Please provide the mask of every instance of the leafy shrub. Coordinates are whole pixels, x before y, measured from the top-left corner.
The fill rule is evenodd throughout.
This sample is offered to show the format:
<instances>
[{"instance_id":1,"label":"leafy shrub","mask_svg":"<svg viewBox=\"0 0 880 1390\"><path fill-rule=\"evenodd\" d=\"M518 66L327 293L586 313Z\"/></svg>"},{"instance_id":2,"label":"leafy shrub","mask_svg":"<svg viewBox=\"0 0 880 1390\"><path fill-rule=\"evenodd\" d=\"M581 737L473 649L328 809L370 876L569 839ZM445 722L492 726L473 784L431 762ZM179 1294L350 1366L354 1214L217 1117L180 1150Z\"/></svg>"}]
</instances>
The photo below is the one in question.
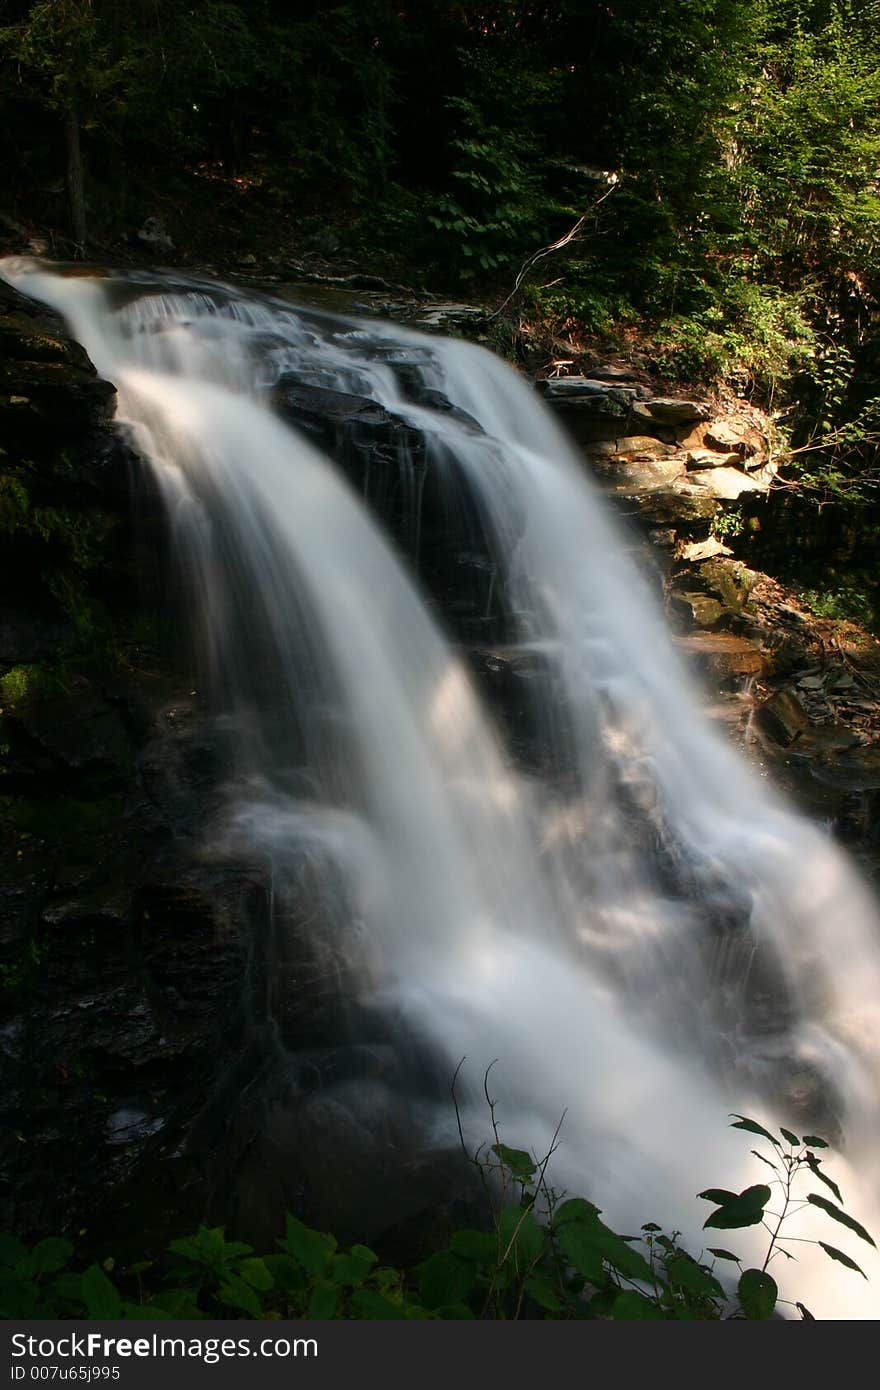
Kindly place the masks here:
<instances>
[{"instance_id":1,"label":"leafy shrub","mask_svg":"<svg viewBox=\"0 0 880 1390\"><path fill-rule=\"evenodd\" d=\"M656 1223L645 1223L637 1236L618 1234L601 1220L601 1209L583 1198L559 1199L546 1180L556 1138L543 1160L501 1142L490 1101L496 1142L468 1157L478 1168L491 1204L489 1228L457 1230L447 1244L409 1272L381 1265L375 1252L360 1244L341 1251L332 1235L309 1228L291 1214L273 1252L259 1257L246 1242L227 1239L224 1229L200 1227L192 1236L170 1242L165 1264L144 1261L117 1272L111 1257L78 1273L70 1267L75 1247L65 1238L49 1237L28 1248L13 1236L0 1236L0 1316L7 1318L167 1318L460 1319L764 1320L774 1316L780 1299L769 1265L786 1251L782 1229L791 1211L805 1202L873 1246L872 1236L843 1209L841 1191L825 1170L819 1153L828 1146L819 1136L798 1136L782 1127L781 1139L748 1117L734 1116L734 1127L759 1136L771 1148L755 1155L774 1172L772 1179L737 1192L709 1188L698 1195L713 1206L704 1228L726 1231L762 1224L770 1237L762 1268L743 1268L735 1252L711 1246L695 1257ZM820 1240L827 1257L856 1273L864 1273L849 1253ZM718 1274L730 1263L740 1268L735 1293ZM799 1193L804 1177L822 1184L837 1200L816 1192ZM806 1320L813 1317L800 1301L794 1305Z\"/></svg>"}]
</instances>

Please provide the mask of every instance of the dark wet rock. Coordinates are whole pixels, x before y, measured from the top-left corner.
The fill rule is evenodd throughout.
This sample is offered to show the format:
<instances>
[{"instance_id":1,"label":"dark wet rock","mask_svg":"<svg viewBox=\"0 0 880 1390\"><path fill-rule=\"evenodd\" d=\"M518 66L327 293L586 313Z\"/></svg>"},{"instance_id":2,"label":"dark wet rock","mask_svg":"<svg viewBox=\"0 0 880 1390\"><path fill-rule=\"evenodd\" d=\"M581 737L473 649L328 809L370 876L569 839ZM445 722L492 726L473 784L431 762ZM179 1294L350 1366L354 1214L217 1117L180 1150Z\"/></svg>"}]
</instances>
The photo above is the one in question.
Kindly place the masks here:
<instances>
[{"instance_id":1,"label":"dark wet rock","mask_svg":"<svg viewBox=\"0 0 880 1390\"><path fill-rule=\"evenodd\" d=\"M773 694L756 709L755 722L762 731L775 742L785 745L790 745L800 738L810 726L809 717L795 694L787 689L781 689Z\"/></svg>"},{"instance_id":2,"label":"dark wet rock","mask_svg":"<svg viewBox=\"0 0 880 1390\"><path fill-rule=\"evenodd\" d=\"M46 753L54 765L70 771L104 771L115 773L122 781L130 774L132 766L131 743L118 715L94 689L83 692L28 703L16 709L9 722L19 726L35 746Z\"/></svg>"},{"instance_id":3,"label":"dark wet rock","mask_svg":"<svg viewBox=\"0 0 880 1390\"><path fill-rule=\"evenodd\" d=\"M482 330L488 320L486 310L480 306L452 303L440 303L427 306L419 310L413 319L414 326L425 330L461 334L465 336L472 336ZM364 285L363 288L390 288L383 281L378 285Z\"/></svg>"},{"instance_id":4,"label":"dark wet rock","mask_svg":"<svg viewBox=\"0 0 880 1390\"><path fill-rule=\"evenodd\" d=\"M137 239L152 251L161 255L174 250L174 244L162 219L156 215L147 218L137 233Z\"/></svg>"},{"instance_id":5,"label":"dark wet rock","mask_svg":"<svg viewBox=\"0 0 880 1390\"><path fill-rule=\"evenodd\" d=\"M711 415L711 408L707 402L682 399L671 397L654 397L643 401L633 407L634 419L654 422L661 426L679 426L709 419Z\"/></svg>"},{"instance_id":6,"label":"dark wet rock","mask_svg":"<svg viewBox=\"0 0 880 1390\"><path fill-rule=\"evenodd\" d=\"M558 376L538 379L535 384L538 390L552 407L566 408L570 404L609 399L622 407L627 407L642 394L643 388L636 384L581 376Z\"/></svg>"}]
</instances>

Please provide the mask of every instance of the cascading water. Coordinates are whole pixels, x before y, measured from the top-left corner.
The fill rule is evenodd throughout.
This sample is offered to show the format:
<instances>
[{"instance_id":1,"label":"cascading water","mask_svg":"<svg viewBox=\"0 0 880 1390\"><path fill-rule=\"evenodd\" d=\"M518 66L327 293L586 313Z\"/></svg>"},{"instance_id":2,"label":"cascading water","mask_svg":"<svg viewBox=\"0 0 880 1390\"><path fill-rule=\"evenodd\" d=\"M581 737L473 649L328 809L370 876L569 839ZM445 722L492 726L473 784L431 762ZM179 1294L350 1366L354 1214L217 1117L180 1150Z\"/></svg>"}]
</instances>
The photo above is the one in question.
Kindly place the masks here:
<instances>
[{"instance_id":1,"label":"cascading water","mask_svg":"<svg viewBox=\"0 0 880 1390\"><path fill-rule=\"evenodd\" d=\"M563 1110L568 1109L554 1182L595 1197L618 1228L661 1218L701 1246L694 1193L711 1182L733 1187L757 1180L726 1120L731 1110L808 1124L811 1105L839 1135L848 1204L870 1227L880 1163L880 924L869 894L831 840L784 807L710 728L667 640L661 619L555 423L517 375L483 350L377 323L334 318L205 283L166 284L157 276L66 277L34 262L4 262L5 278L60 311L118 395L118 413L157 475L189 578L205 653L240 749L227 829L269 855L279 888L304 845L341 887L341 954L361 996L403 1018L453 1066L463 1054L475 1080L492 1060L506 1138L544 1149ZM451 512L462 487L483 532L493 575L486 611L501 601L517 642L539 662L537 734L555 774L544 778L514 771L483 714L465 671L363 506L318 451L270 410L271 388L286 381L366 397L419 435L421 459L401 448L396 459L412 554L421 551L420 502L426 469L444 482ZM791 1289L824 1316L878 1316L880 1266L870 1287L801 1261ZM476 1104L464 1116L475 1134L487 1121Z\"/></svg>"}]
</instances>

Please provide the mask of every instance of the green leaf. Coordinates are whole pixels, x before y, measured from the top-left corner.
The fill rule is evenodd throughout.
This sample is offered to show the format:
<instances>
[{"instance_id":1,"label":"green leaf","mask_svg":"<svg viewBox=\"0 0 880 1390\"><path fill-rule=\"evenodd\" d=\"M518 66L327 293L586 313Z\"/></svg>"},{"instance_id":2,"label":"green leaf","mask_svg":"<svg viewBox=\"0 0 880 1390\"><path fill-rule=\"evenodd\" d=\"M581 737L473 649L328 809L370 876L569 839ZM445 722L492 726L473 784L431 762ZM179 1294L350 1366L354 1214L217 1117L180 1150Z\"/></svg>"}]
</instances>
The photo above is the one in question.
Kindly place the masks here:
<instances>
[{"instance_id":1,"label":"green leaf","mask_svg":"<svg viewBox=\"0 0 880 1390\"><path fill-rule=\"evenodd\" d=\"M81 1275L81 1295L90 1317L96 1319L118 1319L122 1314L122 1301L120 1295L101 1268L97 1264L93 1264Z\"/></svg>"},{"instance_id":2,"label":"green leaf","mask_svg":"<svg viewBox=\"0 0 880 1390\"><path fill-rule=\"evenodd\" d=\"M718 1258L740 1264L740 1258L734 1254L722 1248L709 1247L709 1252Z\"/></svg>"},{"instance_id":3,"label":"green leaf","mask_svg":"<svg viewBox=\"0 0 880 1390\"><path fill-rule=\"evenodd\" d=\"M780 1127L780 1132L788 1143L794 1147L799 1147L801 1143L801 1140L789 1130L784 1127Z\"/></svg>"},{"instance_id":4,"label":"green leaf","mask_svg":"<svg viewBox=\"0 0 880 1390\"><path fill-rule=\"evenodd\" d=\"M374 1320L405 1320L408 1315L401 1304L394 1302L382 1294L369 1290L358 1290L352 1296L352 1306L359 1318Z\"/></svg>"},{"instance_id":5,"label":"green leaf","mask_svg":"<svg viewBox=\"0 0 880 1390\"><path fill-rule=\"evenodd\" d=\"M756 1150L752 1149L750 1152L757 1158L771 1168L774 1172L778 1171L775 1164L765 1156L760 1153Z\"/></svg>"},{"instance_id":6,"label":"green leaf","mask_svg":"<svg viewBox=\"0 0 880 1390\"><path fill-rule=\"evenodd\" d=\"M286 1220L286 1231L283 1239L276 1242L281 1250L298 1260L309 1273L316 1276L323 1274L336 1243L334 1237L307 1227L299 1220L288 1214Z\"/></svg>"},{"instance_id":7,"label":"green leaf","mask_svg":"<svg viewBox=\"0 0 880 1390\"><path fill-rule=\"evenodd\" d=\"M539 1272L534 1272L524 1282L525 1292L541 1307L554 1314L560 1313L562 1309L562 1303L557 1289L547 1275Z\"/></svg>"},{"instance_id":8,"label":"green leaf","mask_svg":"<svg viewBox=\"0 0 880 1390\"><path fill-rule=\"evenodd\" d=\"M537 1222L531 1210L516 1206L509 1206L502 1211L498 1223L498 1231L501 1257L513 1260L518 1273L522 1273L539 1258L544 1247L547 1233Z\"/></svg>"},{"instance_id":9,"label":"green leaf","mask_svg":"<svg viewBox=\"0 0 880 1390\"><path fill-rule=\"evenodd\" d=\"M874 1239L861 1224L830 1201L816 1194L807 1194L807 1201L823 1210L834 1219L854 1232L872 1246L876 1246Z\"/></svg>"},{"instance_id":10,"label":"green leaf","mask_svg":"<svg viewBox=\"0 0 880 1390\"><path fill-rule=\"evenodd\" d=\"M727 1202L711 1214L704 1223L704 1228L711 1227L719 1229L738 1229L757 1224L762 1221L765 1207L771 1196L771 1189L765 1185L755 1185L745 1190L732 1200Z\"/></svg>"},{"instance_id":11,"label":"green leaf","mask_svg":"<svg viewBox=\"0 0 880 1390\"><path fill-rule=\"evenodd\" d=\"M822 1138L812 1135L805 1135L803 1138L803 1143L813 1148L825 1148L829 1147L828 1143Z\"/></svg>"},{"instance_id":12,"label":"green leaf","mask_svg":"<svg viewBox=\"0 0 880 1390\"><path fill-rule=\"evenodd\" d=\"M127 1320L169 1320L174 1316L154 1304L136 1304L129 1302L124 1302L122 1312L122 1316Z\"/></svg>"},{"instance_id":13,"label":"green leaf","mask_svg":"<svg viewBox=\"0 0 880 1390\"><path fill-rule=\"evenodd\" d=\"M362 1246L355 1246L349 1254L336 1255L332 1257L327 1276L336 1284L354 1286L362 1284L368 1276L377 1259L373 1252Z\"/></svg>"},{"instance_id":14,"label":"green leaf","mask_svg":"<svg viewBox=\"0 0 880 1390\"><path fill-rule=\"evenodd\" d=\"M478 1263L494 1265L498 1257L498 1241L496 1236L483 1232L469 1229L455 1232L450 1237L450 1249L461 1258L473 1260Z\"/></svg>"},{"instance_id":15,"label":"green leaf","mask_svg":"<svg viewBox=\"0 0 880 1390\"><path fill-rule=\"evenodd\" d=\"M28 1255L27 1247L18 1239L8 1234L0 1234L0 1266L14 1268L19 1262Z\"/></svg>"},{"instance_id":16,"label":"green leaf","mask_svg":"<svg viewBox=\"0 0 880 1390\"><path fill-rule=\"evenodd\" d=\"M64 1268L74 1253L74 1247L68 1240L57 1237L47 1237L36 1244L31 1251L29 1257L30 1270L33 1276L38 1277L43 1274L56 1272Z\"/></svg>"},{"instance_id":17,"label":"green leaf","mask_svg":"<svg viewBox=\"0 0 880 1390\"><path fill-rule=\"evenodd\" d=\"M566 1222L557 1233L559 1244L577 1271L593 1283L603 1279L603 1262L610 1264L613 1268L631 1278L652 1281L653 1273L646 1259L622 1238L601 1222L592 1211L586 1219Z\"/></svg>"},{"instance_id":18,"label":"green leaf","mask_svg":"<svg viewBox=\"0 0 880 1390\"><path fill-rule=\"evenodd\" d=\"M307 1315L310 1319L327 1320L335 1318L337 1311L340 1294L339 1287L322 1280L313 1289L309 1302Z\"/></svg>"},{"instance_id":19,"label":"green leaf","mask_svg":"<svg viewBox=\"0 0 880 1390\"><path fill-rule=\"evenodd\" d=\"M663 1320L664 1316L662 1311L655 1302L639 1292L631 1290L619 1293L610 1306L610 1317L615 1320Z\"/></svg>"},{"instance_id":20,"label":"green leaf","mask_svg":"<svg viewBox=\"0 0 880 1390\"><path fill-rule=\"evenodd\" d=\"M764 1137L776 1147L780 1147L779 1141L771 1132L755 1121L743 1116L734 1114L736 1122L731 1127L741 1129Z\"/></svg>"},{"instance_id":21,"label":"green leaf","mask_svg":"<svg viewBox=\"0 0 880 1390\"><path fill-rule=\"evenodd\" d=\"M581 1198L573 1198L565 1201L556 1209L553 1218L553 1226L557 1229L567 1222L589 1220L600 1215L600 1209L593 1204Z\"/></svg>"},{"instance_id":22,"label":"green leaf","mask_svg":"<svg viewBox=\"0 0 880 1390\"><path fill-rule=\"evenodd\" d=\"M581 1222L572 1222L564 1225L558 1233L558 1239L560 1246L576 1271L591 1283L600 1284L604 1278L603 1254L597 1247L590 1227Z\"/></svg>"},{"instance_id":23,"label":"green leaf","mask_svg":"<svg viewBox=\"0 0 880 1390\"><path fill-rule=\"evenodd\" d=\"M198 1308L196 1291L188 1288L174 1288L161 1291L151 1301L150 1306L154 1306L172 1318L187 1319L202 1319L206 1315Z\"/></svg>"},{"instance_id":24,"label":"green leaf","mask_svg":"<svg viewBox=\"0 0 880 1390\"><path fill-rule=\"evenodd\" d=\"M287 1293L302 1293L306 1286L306 1276L300 1263L288 1254L266 1255L263 1261L270 1273L276 1286Z\"/></svg>"},{"instance_id":25,"label":"green leaf","mask_svg":"<svg viewBox=\"0 0 880 1390\"><path fill-rule=\"evenodd\" d=\"M700 1199L709 1201L719 1206L726 1205L737 1200L738 1194L724 1189L707 1189L697 1194Z\"/></svg>"},{"instance_id":26,"label":"green leaf","mask_svg":"<svg viewBox=\"0 0 880 1390\"><path fill-rule=\"evenodd\" d=\"M83 1301L82 1294L81 1274L68 1271L59 1274L50 1285L53 1296L57 1299L68 1302L75 1306L78 1310L82 1308Z\"/></svg>"},{"instance_id":27,"label":"green leaf","mask_svg":"<svg viewBox=\"0 0 880 1390\"><path fill-rule=\"evenodd\" d=\"M528 1181L534 1176L537 1166L534 1159L527 1152L511 1148L501 1143L492 1144L492 1150L509 1171L513 1177L519 1181Z\"/></svg>"},{"instance_id":28,"label":"green leaf","mask_svg":"<svg viewBox=\"0 0 880 1390\"><path fill-rule=\"evenodd\" d=\"M770 1318L776 1305L778 1290L775 1280L765 1271L754 1269L746 1269L741 1276L738 1285L738 1293L741 1306L746 1318L753 1320L765 1320Z\"/></svg>"},{"instance_id":29,"label":"green leaf","mask_svg":"<svg viewBox=\"0 0 880 1390\"><path fill-rule=\"evenodd\" d=\"M821 1170L820 1161L816 1159L814 1155L808 1153L806 1157L807 1165L816 1177L832 1190L839 1202L843 1201L841 1192L837 1184Z\"/></svg>"},{"instance_id":30,"label":"green leaf","mask_svg":"<svg viewBox=\"0 0 880 1390\"><path fill-rule=\"evenodd\" d=\"M419 1288L422 1300L427 1307L432 1309L464 1299L474 1286L477 1278L476 1270L472 1261L462 1259L450 1251L442 1251L434 1254L419 1267Z\"/></svg>"},{"instance_id":31,"label":"green leaf","mask_svg":"<svg viewBox=\"0 0 880 1390\"><path fill-rule=\"evenodd\" d=\"M862 1275L862 1277L867 1278L862 1269L847 1254L832 1246L820 1241L819 1243L821 1247L831 1259L841 1263L848 1268Z\"/></svg>"},{"instance_id":32,"label":"green leaf","mask_svg":"<svg viewBox=\"0 0 880 1390\"><path fill-rule=\"evenodd\" d=\"M266 1292L272 1288L274 1282L270 1272L262 1258L251 1258L242 1261L239 1266L239 1271L242 1278L255 1289Z\"/></svg>"},{"instance_id":33,"label":"green leaf","mask_svg":"<svg viewBox=\"0 0 880 1390\"><path fill-rule=\"evenodd\" d=\"M668 1261L666 1265L666 1273L670 1283L692 1293L713 1297L723 1296L723 1289L717 1279L686 1255L682 1255Z\"/></svg>"},{"instance_id":34,"label":"green leaf","mask_svg":"<svg viewBox=\"0 0 880 1390\"><path fill-rule=\"evenodd\" d=\"M802 1320L816 1320L815 1318L805 1306L802 1302L796 1302L796 1306L801 1314Z\"/></svg>"},{"instance_id":35,"label":"green leaf","mask_svg":"<svg viewBox=\"0 0 880 1390\"><path fill-rule=\"evenodd\" d=\"M255 1290L241 1278L231 1273L228 1278L219 1285L218 1296L221 1301L228 1306L250 1314L252 1318L259 1319L262 1315L262 1306L259 1298Z\"/></svg>"},{"instance_id":36,"label":"green leaf","mask_svg":"<svg viewBox=\"0 0 880 1390\"><path fill-rule=\"evenodd\" d=\"M471 1309L465 1304L459 1302L443 1305L434 1311L436 1317L442 1320L474 1320L474 1315Z\"/></svg>"}]
</instances>

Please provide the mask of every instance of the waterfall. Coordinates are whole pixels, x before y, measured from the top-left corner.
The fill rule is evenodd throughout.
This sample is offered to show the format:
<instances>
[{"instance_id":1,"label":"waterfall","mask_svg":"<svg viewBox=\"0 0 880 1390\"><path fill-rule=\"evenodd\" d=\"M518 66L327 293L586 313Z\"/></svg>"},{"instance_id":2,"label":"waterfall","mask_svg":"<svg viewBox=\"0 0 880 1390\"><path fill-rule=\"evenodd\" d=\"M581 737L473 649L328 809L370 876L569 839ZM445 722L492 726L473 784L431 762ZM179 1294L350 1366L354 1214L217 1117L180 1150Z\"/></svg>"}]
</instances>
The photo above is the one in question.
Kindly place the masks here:
<instances>
[{"instance_id":1,"label":"waterfall","mask_svg":"<svg viewBox=\"0 0 880 1390\"><path fill-rule=\"evenodd\" d=\"M18 288L58 310L118 394L117 417L156 474L191 593L193 625L238 744L226 832L260 848L280 885L305 845L337 887L336 942L357 995L403 1021L453 1068L466 1055L465 1126L478 1137L488 1122L475 1093L490 1061L505 1139L543 1152L564 1109L567 1113L553 1181L595 1199L618 1230L659 1219L681 1231L695 1254L703 1245L696 1191L713 1184L737 1189L760 1179L728 1112L797 1125L818 1096L840 1151L829 1162L855 1215L877 1230L880 1165L880 919L870 893L830 837L793 812L711 727L668 639L662 617L566 438L527 384L486 350L377 322L340 318L203 281L138 273L67 276L37 262L4 261L1 273ZM452 517L464 506L485 550L484 614L502 608L510 642L535 659L534 722L547 770L520 768L480 702L463 660L433 618L424 592L362 501L316 445L275 411L279 386L291 383L373 401L404 429L395 460L411 559L421 559L425 471ZM880 1262L862 1245L870 1286L811 1253L776 1277L820 1316L880 1316ZM754 1257L765 1248L753 1232L737 1232L737 1248ZM376 501L376 480L366 462L362 492Z\"/></svg>"}]
</instances>

